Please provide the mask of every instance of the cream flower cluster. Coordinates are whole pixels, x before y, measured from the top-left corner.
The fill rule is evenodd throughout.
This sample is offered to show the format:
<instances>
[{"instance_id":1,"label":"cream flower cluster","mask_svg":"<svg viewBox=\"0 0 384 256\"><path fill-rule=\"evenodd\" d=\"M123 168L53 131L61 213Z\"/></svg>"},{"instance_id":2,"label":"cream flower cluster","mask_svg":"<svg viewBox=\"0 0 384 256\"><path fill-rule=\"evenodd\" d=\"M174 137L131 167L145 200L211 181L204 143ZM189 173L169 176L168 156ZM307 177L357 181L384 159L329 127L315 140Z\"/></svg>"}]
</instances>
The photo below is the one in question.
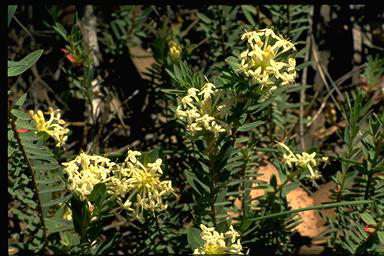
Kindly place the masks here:
<instances>
[{"instance_id":1,"label":"cream flower cluster","mask_svg":"<svg viewBox=\"0 0 384 256\"><path fill-rule=\"evenodd\" d=\"M106 182L108 177L111 172L111 168L117 164L111 162L111 160L107 158L95 155L93 156L82 153L71 161L61 165L65 166L64 171L68 176L69 185L69 189L77 194L82 201L86 200L88 195L91 193L95 185Z\"/></svg>"},{"instance_id":2,"label":"cream flower cluster","mask_svg":"<svg viewBox=\"0 0 384 256\"><path fill-rule=\"evenodd\" d=\"M162 160L158 159L153 163L148 163L145 167L136 157L141 155L141 153L137 151L132 151L130 150L126 159L122 167L119 171L122 178L120 183L115 179L112 184L116 187L119 194L125 189L125 192L130 194L128 198L122 206L126 209L132 211L134 215L138 218L142 217L143 210L158 211L163 211L169 206L163 202L163 199L166 195L175 193L170 180L161 181L160 177L163 173L161 168ZM134 196L137 200L131 200Z\"/></svg>"},{"instance_id":3,"label":"cream flower cluster","mask_svg":"<svg viewBox=\"0 0 384 256\"><path fill-rule=\"evenodd\" d=\"M36 126L38 132L46 132L50 136L56 141L56 146L59 147L65 144L68 137L69 130L66 126L65 121L61 119L61 114L59 109L55 110L49 107L49 111L45 113L50 115L50 119L46 122L42 111L38 110L36 114L33 110L29 111L30 116L34 119Z\"/></svg>"},{"instance_id":4,"label":"cream flower cluster","mask_svg":"<svg viewBox=\"0 0 384 256\"><path fill-rule=\"evenodd\" d=\"M148 163L145 167L136 157L141 156L141 152L129 150L126 160L121 164L116 164L107 158L95 155L93 156L82 153L73 160L61 165L65 166L64 172L68 174L69 189L77 194L82 201L86 200L96 184L102 183L106 184L108 193L113 197L116 198L118 203L124 208L133 212L136 218L141 218L143 215L143 210L162 211L166 209L168 205L163 202L164 197L171 193L175 194L170 180L161 181L160 178L162 171L161 166L162 160L158 159L153 163Z\"/></svg>"},{"instance_id":5,"label":"cream flower cluster","mask_svg":"<svg viewBox=\"0 0 384 256\"><path fill-rule=\"evenodd\" d=\"M286 61L282 54L296 50L294 44L283 38L277 35L270 29L264 29L257 31L245 32L240 39L245 40L246 38L250 48L244 51L240 54L240 68L236 71L243 73L246 77L250 77L255 84L257 83L264 87L264 86L271 87L271 89L275 89L278 84L287 85L293 82L296 76L296 69L295 71L296 62L294 58L290 58Z\"/></svg>"},{"instance_id":6,"label":"cream flower cluster","mask_svg":"<svg viewBox=\"0 0 384 256\"><path fill-rule=\"evenodd\" d=\"M308 178L312 180L315 180L322 177L319 171L316 169L318 165L318 162L322 162L320 161L326 162L328 161L328 157L316 158L316 153L314 152L310 154L304 152L300 154L295 154L283 143L277 142L279 145L288 151L288 154L283 154L283 158L288 167L291 168L294 166L300 167L309 170L310 174Z\"/></svg>"},{"instance_id":7,"label":"cream flower cluster","mask_svg":"<svg viewBox=\"0 0 384 256\"><path fill-rule=\"evenodd\" d=\"M224 121L220 120L230 113L231 108L234 104L236 100L230 100L228 99L221 100L221 95L223 92L216 89L215 85L207 81L204 86L200 90L196 88L188 88L187 95L181 98L181 104L179 104L176 110L176 116L182 120L187 120L188 124L188 129L193 134L200 131L205 130L212 132L216 135L222 132L225 132L228 126ZM218 100L222 103L216 107L211 104Z\"/></svg>"},{"instance_id":8,"label":"cream flower cluster","mask_svg":"<svg viewBox=\"0 0 384 256\"><path fill-rule=\"evenodd\" d=\"M225 233L220 233L216 231L213 227L209 228L202 224L201 223L200 227L202 231L201 234L201 239L205 240L205 244L201 247L194 250L194 254L242 254L242 248L239 237L241 235L237 231L236 232L231 224L230 230Z\"/></svg>"}]
</instances>

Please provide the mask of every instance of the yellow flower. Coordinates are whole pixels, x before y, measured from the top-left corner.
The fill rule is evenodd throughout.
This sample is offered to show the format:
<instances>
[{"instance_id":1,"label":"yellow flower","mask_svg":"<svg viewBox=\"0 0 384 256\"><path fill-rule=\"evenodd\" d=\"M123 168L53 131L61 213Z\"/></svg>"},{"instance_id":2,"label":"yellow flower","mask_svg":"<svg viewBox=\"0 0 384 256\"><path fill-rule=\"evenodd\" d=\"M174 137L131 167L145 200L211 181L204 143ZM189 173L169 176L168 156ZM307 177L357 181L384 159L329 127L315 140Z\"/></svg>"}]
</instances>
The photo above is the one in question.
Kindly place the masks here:
<instances>
[{"instance_id":1,"label":"yellow flower","mask_svg":"<svg viewBox=\"0 0 384 256\"><path fill-rule=\"evenodd\" d=\"M302 152L301 154L295 154L290 150L288 146L283 143L277 142L279 146L283 147L288 153L289 154L283 154L283 158L288 167L291 168L294 166L297 166L309 170L310 175L306 177L312 180L313 180L317 179L322 177L321 176L320 172L316 169L318 164L318 161L325 161L329 159L327 157L317 158L316 160L316 153L314 152L310 154L306 152Z\"/></svg>"},{"instance_id":2,"label":"yellow flower","mask_svg":"<svg viewBox=\"0 0 384 256\"><path fill-rule=\"evenodd\" d=\"M209 228L202 224L201 223L200 227L202 231L201 234L201 239L205 240L205 244L201 247L194 250L194 254L238 254L242 255L242 247L240 241L240 239L236 238L240 236L238 232L234 230L232 225L230 226L230 230L225 233L225 234L215 231L213 227ZM229 240L225 238L231 238Z\"/></svg>"},{"instance_id":3,"label":"yellow flower","mask_svg":"<svg viewBox=\"0 0 384 256\"><path fill-rule=\"evenodd\" d=\"M33 110L29 111L30 116L34 119L36 126L38 132L45 132L56 141L56 146L59 147L65 144L68 137L69 130L66 126L65 121L61 119L61 114L59 109L55 110L50 107L46 114L50 114L50 119L46 122L43 114L41 110L38 110L36 114Z\"/></svg>"},{"instance_id":4,"label":"yellow flower","mask_svg":"<svg viewBox=\"0 0 384 256\"><path fill-rule=\"evenodd\" d=\"M276 35L271 29L264 29L257 31L245 32L241 38L242 40L246 39L251 49L247 49L241 53L239 57L240 61L240 68L236 71L242 73L247 77L250 77L254 83L259 83L262 87L281 84L282 85L286 85L292 83L296 76L295 68L296 64L295 59L289 57L287 63L281 56L282 54L291 50L294 51L296 50L293 43Z\"/></svg>"},{"instance_id":5,"label":"yellow flower","mask_svg":"<svg viewBox=\"0 0 384 256\"><path fill-rule=\"evenodd\" d=\"M78 194L80 200L84 201L91 192L96 184L106 182L108 175L116 164L110 161L110 159L95 155L93 156L82 153L70 162L62 163L64 167L64 172L68 175L69 187L70 190Z\"/></svg>"},{"instance_id":6,"label":"yellow flower","mask_svg":"<svg viewBox=\"0 0 384 256\"><path fill-rule=\"evenodd\" d=\"M153 163L149 163L145 166L136 159L128 159L128 166L129 178L124 182L126 183L125 190L126 194L129 194L129 197L123 205L124 208L133 212L136 218L142 218L143 210L160 211L165 210L168 205L163 202L163 197L171 193L174 194L174 189L172 188L171 181L167 180L161 181L160 177L163 172L161 168L162 160L158 159Z\"/></svg>"},{"instance_id":7,"label":"yellow flower","mask_svg":"<svg viewBox=\"0 0 384 256\"><path fill-rule=\"evenodd\" d=\"M187 116L188 126L188 130L192 132L193 134L200 131L205 130L213 132L216 137L220 132L230 131L229 127L222 119L231 113L231 107L236 103L236 99L225 99L225 92L221 90L218 90L214 84L209 82L206 77L206 82L200 90L196 88L189 88L187 91L187 95L181 98L181 104L178 105L176 109L176 117L184 121Z\"/></svg>"},{"instance_id":8,"label":"yellow flower","mask_svg":"<svg viewBox=\"0 0 384 256\"><path fill-rule=\"evenodd\" d=\"M169 41L168 45L169 47L169 55L171 58L172 62L176 63L177 62L180 60L181 50L180 46L174 41Z\"/></svg>"},{"instance_id":9,"label":"yellow flower","mask_svg":"<svg viewBox=\"0 0 384 256\"><path fill-rule=\"evenodd\" d=\"M70 221L72 221L72 212L70 208L68 207L66 207L66 210L63 216L64 219Z\"/></svg>"}]
</instances>

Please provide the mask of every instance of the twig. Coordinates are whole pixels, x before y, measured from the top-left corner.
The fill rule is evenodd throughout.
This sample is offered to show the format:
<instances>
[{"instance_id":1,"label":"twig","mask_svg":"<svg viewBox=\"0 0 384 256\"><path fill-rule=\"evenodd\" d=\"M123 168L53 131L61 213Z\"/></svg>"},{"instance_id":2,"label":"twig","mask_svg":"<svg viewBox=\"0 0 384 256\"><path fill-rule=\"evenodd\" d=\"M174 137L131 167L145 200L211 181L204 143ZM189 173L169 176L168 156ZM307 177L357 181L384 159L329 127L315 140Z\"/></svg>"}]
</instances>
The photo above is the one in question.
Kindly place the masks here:
<instances>
[{"instance_id":1,"label":"twig","mask_svg":"<svg viewBox=\"0 0 384 256\"><path fill-rule=\"evenodd\" d=\"M184 31L180 33L181 38L182 37L186 36L193 27L199 22L199 18L196 18Z\"/></svg>"},{"instance_id":2,"label":"twig","mask_svg":"<svg viewBox=\"0 0 384 256\"><path fill-rule=\"evenodd\" d=\"M322 64L320 62L317 49L316 42L314 38L313 34L311 34L312 47L312 51L316 66L322 80L328 91L328 92L331 90L329 85L326 79L323 68ZM339 104L333 95L331 94L330 96L339 110L341 110L341 108ZM344 99L344 98L341 93L337 87L338 86L334 86L336 90L339 94L341 97L343 101ZM334 85L334 83L331 84Z\"/></svg>"},{"instance_id":3,"label":"twig","mask_svg":"<svg viewBox=\"0 0 384 256\"><path fill-rule=\"evenodd\" d=\"M317 118L320 114L324 108L326 104L327 100L332 93L333 93L334 89L331 89L326 96L323 101L320 107L314 116L311 120L307 125L307 127L310 127L312 124Z\"/></svg>"},{"instance_id":4,"label":"twig","mask_svg":"<svg viewBox=\"0 0 384 256\"><path fill-rule=\"evenodd\" d=\"M300 122L299 130L300 132L300 142L302 150L305 150L304 131L304 114L305 94L305 86L307 82L307 76L308 66L306 66L303 71L301 84L302 82L302 87L300 93L300 116L299 114ZM309 23L309 31L306 38L306 51L305 55L304 62L305 63L309 61L310 51L310 47L311 43L310 39L310 34L312 33L311 28L312 30L312 25L313 5L310 10L308 19Z\"/></svg>"},{"instance_id":5,"label":"twig","mask_svg":"<svg viewBox=\"0 0 384 256\"><path fill-rule=\"evenodd\" d=\"M216 14L218 15L219 27L219 33L221 46L223 51L223 55L226 56L226 51L224 41L224 35L222 29L222 21L221 16L223 16L219 13L220 9L219 11L219 7L218 5L214 6L216 7Z\"/></svg>"},{"instance_id":6,"label":"twig","mask_svg":"<svg viewBox=\"0 0 384 256\"><path fill-rule=\"evenodd\" d=\"M41 77L36 67L36 65L32 65L31 68L31 70L34 75L36 80L38 81L50 91L54 96L56 100L62 104L65 108L67 111L69 108L69 107L57 94Z\"/></svg>"},{"instance_id":7,"label":"twig","mask_svg":"<svg viewBox=\"0 0 384 256\"><path fill-rule=\"evenodd\" d=\"M20 25L23 30L34 40L34 37L33 36L23 24L22 26L22 23L15 17L17 16L13 16L13 18L18 24L19 25Z\"/></svg>"},{"instance_id":8,"label":"twig","mask_svg":"<svg viewBox=\"0 0 384 256\"><path fill-rule=\"evenodd\" d=\"M124 152L128 150L130 147L131 149L131 144L127 144L129 145L126 145L121 148L117 149L117 150L105 153L106 157L111 157L115 156L120 155Z\"/></svg>"}]
</instances>

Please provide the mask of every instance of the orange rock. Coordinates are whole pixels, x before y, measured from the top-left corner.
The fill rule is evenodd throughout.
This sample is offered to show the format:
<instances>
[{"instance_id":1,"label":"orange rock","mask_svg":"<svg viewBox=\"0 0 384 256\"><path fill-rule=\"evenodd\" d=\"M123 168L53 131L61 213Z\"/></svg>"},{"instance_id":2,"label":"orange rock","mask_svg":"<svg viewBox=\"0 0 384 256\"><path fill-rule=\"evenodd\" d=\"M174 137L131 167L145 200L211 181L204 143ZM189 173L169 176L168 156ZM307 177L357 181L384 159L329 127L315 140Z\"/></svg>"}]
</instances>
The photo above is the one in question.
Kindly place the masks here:
<instances>
[{"instance_id":1,"label":"orange rock","mask_svg":"<svg viewBox=\"0 0 384 256\"><path fill-rule=\"evenodd\" d=\"M306 211L298 213L302 221L294 230L298 232L303 236L307 236L312 238L318 236L325 228L323 226L324 222L315 210ZM289 206L293 209L303 208L315 205L315 201L305 190L301 188L297 188L287 194L287 201ZM266 162L266 165L259 167L258 173L263 175L262 176L258 176L252 186L252 187L256 187L259 180L260 181L269 182L273 174L276 176L277 184L280 186L281 182L278 171L270 162ZM250 193L251 199L256 199L264 194L264 190L253 188ZM237 198L234 203L237 209L242 209L242 204L241 199ZM236 212L228 212L228 214L233 221L236 217L240 214Z\"/></svg>"}]
</instances>

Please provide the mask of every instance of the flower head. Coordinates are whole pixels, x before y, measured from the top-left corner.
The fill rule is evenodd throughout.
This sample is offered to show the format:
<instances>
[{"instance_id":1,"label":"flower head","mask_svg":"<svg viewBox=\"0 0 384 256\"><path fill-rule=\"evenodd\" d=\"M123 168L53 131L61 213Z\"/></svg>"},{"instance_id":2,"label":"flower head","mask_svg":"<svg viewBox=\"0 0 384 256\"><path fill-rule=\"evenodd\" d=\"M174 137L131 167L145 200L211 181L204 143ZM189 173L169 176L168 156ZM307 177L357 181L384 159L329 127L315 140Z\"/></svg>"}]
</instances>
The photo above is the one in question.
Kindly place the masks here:
<instances>
[{"instance_id":1,"label":"flower head","mask_svg":"<svg viewBox=\"0 0 384 256\"><path fill-rule=\"evenodd\" d=\"M167 180L161 180L160 177L163 172L161 168L162 161L159 157L155 162L144 165L135 157L139 155L137 151L131 151L125 162L125 166L118 171L121 173L125 174L126 178L110 180L113 182L115 187L121 191L120 195L127 194L129 197L122 206L126 209L132 211L137 218L142 218L143 210L158 211L166 210L167 206L163 201L164 197L170 193L174 194L174 190L172 187L171 181ZM122 198L125 196L119 196Z\"/></svg>"},{"instance_id":2,"label":"flower head","mask_svg":"<svg viewBox=\"0 0 384 256\"><path fill-rule=\"evenodd\" d=\"M231 107L237 103L235 99L224 98L225 94L223 90L218 90L214 84L209 82L206 77L206 82L200 90L196 88L189 88L186 95L180 99L181 104L178 105L176 109L176 117L182 120L187 120L188 124L187 126L188 130L194 134L197 132L204 130L209 131L217 135L230 129L229 126L222 120L227 116L231 114Z\"/></svg>"},{"instance_id":3,"label":"flower head","mask_svg":"<svg viewBox=\"0 0 384 256\"><path fill-rule=\"evenodd\" d=\"M250 77L254 83L259 83L262 87L266 86L270 87L277 84L287 85L293 82L296 76L295 68L296 64L295 59L289 57L287 61L281 56L288 51L296 51L295 47L292 43L285 39L276 35L271 29L263 29L258 31L245 32L240 39L244 40L247 39L247 42L250 48L242 52L239 57L240 61L240 68L236 71L242 73L247 77Z\"/></svg>"},{"instance_id":4,"label":"flower head","mask_svg":"<svg viewBox=\"0 0 384 256\"><path fill-rule=\"evenodd\" d=\"M72 161L61 164L64 166L64 171L68 176L69 185L69 189L77 194L82 201L86 200L87 196L91 193L93 189L96 184L106 182L108 177L108 175L116 164L110 161L110 159L95 155L89 155L82 153Z\"/></svg>"},{"instance_id":5,"label":"flower head","mask_svg":"<svg viewBox=\"0 0 384 256\"><path fill-rule=\"evenodd\" d=\"M202 224L201 223L200 227L202 231L201 233L201 237L204 241L205 239L205 243L202 247L195 249L194 254L242 254L242 247L240 241L241 240L236 237L240 236L238 232L234 230L232 225L230 226L230 230L225 233L226 234L217 232L213 227L209 228Z\"/></svg>"},{"instance_id":6,"label":"flower head","mask_svg":"<svg viewBox=\"0 0 384 256\"><path fill-rule=\"evenodd\" d=\"M115 199L124 208L133 212L135 217L141 218L144 210L157 211L165 210L168 206L163 201L165 196L171 193L175 193L170 180L161 180L160 177L163 172L161 168L162 161L159 157L155 162L144 165L139 160L141 153L137 151L130 150L123 164L116 164L107 158L95 155L89 155L82 153L73 160L62 164L64 167L64 171L68 176L69 189L78 195L81 201L87 201L89 195L93 190L95 185L102 183L106 185L108 194ZM95 207L88 201L88 209L91 213Z\"/></svg>"},{"instance_id":7,"label":"flower head","mask_svg":"<svg viewBox=\"0 0 384 256\"><path fill-rule=\"evenodd\" d=\"M66 126L66 122L61 119L61 114L59 109L55 110L50 107L46 114L50 114L50 118L47 122L45 119L42 111L38 110L36 114L33 110L28 111L31 117L32 117L35 123L38 132L45 132L56 141L56 146L59 147L65 144L68 137L69 130Z\"/></svg>"},{"instance_id":8,"label":"flower head","mask_svg":"<svg viewBox=\"0 0 384 256\"><path fill-rule=\"evenodd\" d=\"M283 147L288 153L288 154L283 153L283 159L289 168L293 168L293 166L296 166L309 171L309 175L306 177L313 181L317 179L322 177L320 172L317 170L318 162L324 161L323 162L328 160L328 157L316 158L316 153L314 152L310 154L306 152L303 152L299 154L295 154L290 150L288 146L283 143L277 142L279 146Z\"/></svg>"}]
</instances>

